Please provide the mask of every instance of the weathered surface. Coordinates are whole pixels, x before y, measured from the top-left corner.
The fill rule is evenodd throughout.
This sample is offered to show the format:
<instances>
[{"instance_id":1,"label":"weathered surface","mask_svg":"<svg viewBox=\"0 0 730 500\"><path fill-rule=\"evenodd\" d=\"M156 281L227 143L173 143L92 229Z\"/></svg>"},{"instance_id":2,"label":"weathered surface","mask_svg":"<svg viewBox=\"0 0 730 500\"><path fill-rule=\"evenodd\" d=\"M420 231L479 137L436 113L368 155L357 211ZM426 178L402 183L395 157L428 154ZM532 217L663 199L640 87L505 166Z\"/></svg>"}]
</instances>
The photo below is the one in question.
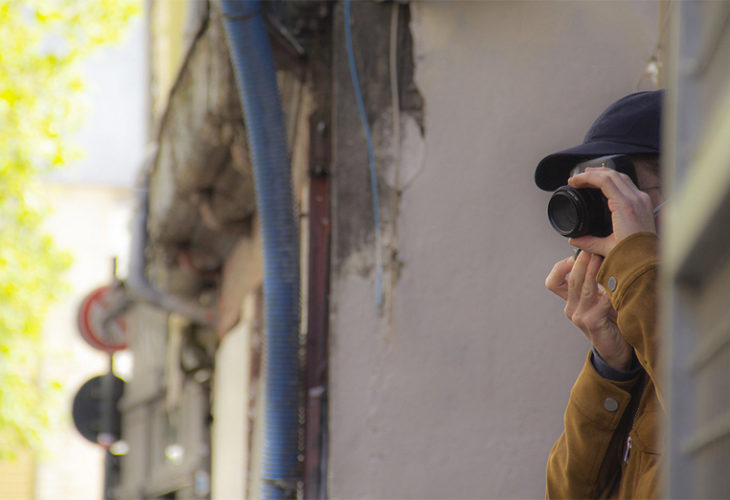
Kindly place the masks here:
<instances>
[{"instance_id":1,"label":"weathered surface","mask_svg":"<svg viewBox=\"0 0 730 500\"><path fill-rule=\"evenodd\" d=\"M333 55L334 89L333 109L335 140L334 149L334 243L334 267L342 265L352 253L368 248L372 249L374 240L373 193L371 188L367 147L365 136L357 110L355 94L349 70L342 19L343 13L340 7L335 23L335 49ZM354 29L352 33L354 52L368 121L371 125L392 104L387 84L388 78L388 31L389 9L366 2L354 2L350 11L357 26L367 26L372 29ZM367 276L373 264L373 259L370 263L363 260L360 272ZM383 183L379 182L381 206L385 206ZM383 157L378 155L375 162L379 167L382 163ZM374 256L374 250L368 250L370 255Z\"/></svg>"},{"instance_id":2,"label":"weathered surface","mask_svg":"<svg viewBox=\"0 0 730 500\"><path fill-rule=\"evenodd\" d=\"M198 286L197 279L187 282L174 274L181 263L180 252L188 252L181 265L189 270L207 272L219 268L235 239L248 228L244 222L253 214L255 203L253 181L243 127L242 115L219 10L213 4L207 26L193 45L171 94L167 110L160 127L158 160L151 175L148 228L153 260L159 269L156 274L161 286L189 292Z\"/></svg>"},{"instance_id":3,"label":"weathered surface","mask_svg":"<svg viewBox=\"0 0 730 500\"><path fill-rule=\"evenodd\" d=\"M373 193L371 187L369 163L365 134L357 108L345 45L342 8L338 8L335 18L333 64L333 76L334 185L333 200L335 224L334 229L334 267L339 269L348 262L353 263L359 273L367 277L374 265L374 238ZM394 167L393 102L389 81L391 77L389 67L391 6L372 2L353 2L351 10L352 37L355 59L368 122L371 127L378 180L378 193L386 266L393 263L387 257L394 249L390 244L389 234L395 213L392 209L397 194L389 177ZM408 27L409 14L407 8L401 6L399 19L398 76L401 124L408 115L417 122L422 132L423 100L413 81L412 41Z\"/></svg>"},{"instance_id":4,"label":"weathered surface","mask_svg":"<svg viewBox=\"0 0 730 500\"><path fill-rule=\"evenodd\" d=\"M149 218L148 223L150 260L152 264L152 275L158 285L175 292L191 294L212 281L218 284L219 274L226 256L239 238L250 234L252 213L256 210L254 183L241 107L218 4L211 3L209 20L193 44L170 96L168 107L161 122L158 141L159 153L150 180ZM291 148L294 140L303 92L300 76L290 57L275 46L278 79Z\"/></svg>"}]
</instances>

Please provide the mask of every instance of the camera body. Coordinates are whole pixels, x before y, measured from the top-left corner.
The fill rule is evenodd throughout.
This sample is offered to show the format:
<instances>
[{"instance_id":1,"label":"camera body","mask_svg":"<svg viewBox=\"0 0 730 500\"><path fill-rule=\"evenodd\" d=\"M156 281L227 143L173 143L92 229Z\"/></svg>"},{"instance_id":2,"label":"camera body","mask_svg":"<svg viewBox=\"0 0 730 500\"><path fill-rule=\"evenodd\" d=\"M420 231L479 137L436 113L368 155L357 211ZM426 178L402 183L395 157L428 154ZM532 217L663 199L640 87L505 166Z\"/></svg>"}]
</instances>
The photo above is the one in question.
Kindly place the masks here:
<instances>
[{"instance_id":1,"label":"camera body","mask_svg":"<svg viewBox=\"0 0 730 500\"><path fill-rule=\"evenodd\" d=\"M574 188L567 185L559 188L553 193L548 204L548 217L551 224L556 231L563 236L572 238L587 235L602 237L610 235L613 231L610 211L608 207L607 200L599 188ZM634 163L628 155L610 155L588 160L577 164L571 171L570 176L582 172L587 168L606 167L628 175L636 185L637 181Z\"/></svg>"}]
</instances>

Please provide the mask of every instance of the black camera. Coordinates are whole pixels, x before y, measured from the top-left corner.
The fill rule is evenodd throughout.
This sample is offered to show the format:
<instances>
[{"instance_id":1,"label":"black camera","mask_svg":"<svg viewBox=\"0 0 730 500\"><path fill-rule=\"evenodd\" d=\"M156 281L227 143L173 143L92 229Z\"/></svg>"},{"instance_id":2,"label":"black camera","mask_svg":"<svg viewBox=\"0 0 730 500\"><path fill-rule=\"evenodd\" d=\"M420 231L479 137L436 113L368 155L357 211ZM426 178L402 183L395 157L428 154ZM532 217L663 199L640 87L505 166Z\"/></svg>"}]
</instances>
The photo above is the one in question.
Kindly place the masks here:
<instances>
[{"instance_id":1,"label":"black camera","mask_svg":"<svg viewBox=\"0 0 730 500\"><path fill-rule=\"evenodd\" d=\"M610 235L613 231L610 211L608 207L607 200L599 188L584 188L578 189L566 185L559 188L553 193L548 204L548 217L551 224L558 233L566 237L576 237L587 235L602 237ZM623 155L609 155L585 161L578 164L571 170L570 176L582 172L587 168L606 167L628 175L636 185L637 181L634 165L630 157Z\"/></svg>"}]
</instances>

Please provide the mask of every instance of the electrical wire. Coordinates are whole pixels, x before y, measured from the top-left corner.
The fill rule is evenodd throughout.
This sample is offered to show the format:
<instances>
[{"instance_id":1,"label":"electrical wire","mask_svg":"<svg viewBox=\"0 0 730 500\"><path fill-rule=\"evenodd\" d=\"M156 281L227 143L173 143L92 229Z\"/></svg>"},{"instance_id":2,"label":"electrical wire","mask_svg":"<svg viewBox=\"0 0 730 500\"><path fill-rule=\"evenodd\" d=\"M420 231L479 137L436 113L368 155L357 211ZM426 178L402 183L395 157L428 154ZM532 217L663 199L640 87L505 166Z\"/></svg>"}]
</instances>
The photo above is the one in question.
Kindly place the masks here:
<instances>
[{"instance_id":1,"label":"electrical wire","mask_svg":"<svg viewBox=\"0 0 730 500\"><path fill-rule=\"evenodd\" d=\"M394 188L396 192L396 199L400 194L401 172L401 153L400 130L400 109L398 79L397 48L398 42L397 37L398 33L399 13L400 6L397 2L393 2L391 14L389 62L390 70L390 85L392 104L393 134L395 172L394 181Z\"/></svg>"},{"instance_id":2,"label":"electrical wire","mask_svg":"<svg viewBox=\"0 0 730 500\"><path fill-rule=\"evenodd\" d=\"M366 114L355 61L350 24L350 0L344 0L344 26L349 67L360 117L365 134L368 150L371 186L373 201L373 209L375 232L376 290L376 306L380 307L382 303L382 277L383 273L381 231L377 174L373 142L369 125Z\"/></svg>"},{"instance_id":3,"label":"electrical wire","mask_svg":"<svg viewBox=\"0 0 730 500\"><path fill-rule=\"evenodd\" d=\"M664 47L664 38L670 18L671 9L667 6L667 10L658 28L657 42L643 71L636 82L635 90L639 91L643 81L648 78L651 82L655 89L658 85L660 76L662 69L661 54Z\"/></svg>"},{"instance_id":4,"label":"electrical wire","mask_svg":"<svg viewBox=\"0 0 730 500\"><path fill-rule=\"evenodd\" d=\"M400 127L400 113L398 65L398 36L399 14L400 7L398 2L393 2L391 10L389 60L390 86L392 106L392 122L394 165L394 181L391 210L391 232L389 257L390 261L390 275L388 295L388 312L389 324L393 329L393 318L394 298L397 276L397 259L399 242L398 237L398 217L401 195L400 187L401 181L401 150Z\"/></svg>"}]
</instances>

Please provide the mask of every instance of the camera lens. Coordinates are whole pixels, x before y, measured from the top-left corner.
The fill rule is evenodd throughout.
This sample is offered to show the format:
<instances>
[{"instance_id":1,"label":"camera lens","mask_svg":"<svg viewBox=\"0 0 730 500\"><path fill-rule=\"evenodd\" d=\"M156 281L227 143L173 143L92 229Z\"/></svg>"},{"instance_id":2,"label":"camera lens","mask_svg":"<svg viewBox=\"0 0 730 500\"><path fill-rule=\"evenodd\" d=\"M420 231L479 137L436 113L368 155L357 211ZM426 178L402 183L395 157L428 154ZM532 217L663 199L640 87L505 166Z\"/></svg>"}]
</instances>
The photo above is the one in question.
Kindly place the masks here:
<instances>
[{"instance_id":1,"label":"camera lens","mask_svg":"<svg viewBox=\"0 0 730 500\"><path fill-rule=\"evenodd\" d=\"M605 198L599 189L579 189L563 186L554 192L548 204L548 216L551 224L558 233L567 237L576 237L588 234L601 237L606 236L612 232L611 215Z\"/></svg>"},{"instance_id":2,"label":"camera lens","mask_svg":"<svg viewBox=\"0 0 730 500\"><path fill-rule=\"evenodd\" d=\"M568 192L564 191L558 191L551 198L548 205L548 216L553 227L562 235L568 235L580 230L580 202Z\"/></svg>"}]
</instances>

